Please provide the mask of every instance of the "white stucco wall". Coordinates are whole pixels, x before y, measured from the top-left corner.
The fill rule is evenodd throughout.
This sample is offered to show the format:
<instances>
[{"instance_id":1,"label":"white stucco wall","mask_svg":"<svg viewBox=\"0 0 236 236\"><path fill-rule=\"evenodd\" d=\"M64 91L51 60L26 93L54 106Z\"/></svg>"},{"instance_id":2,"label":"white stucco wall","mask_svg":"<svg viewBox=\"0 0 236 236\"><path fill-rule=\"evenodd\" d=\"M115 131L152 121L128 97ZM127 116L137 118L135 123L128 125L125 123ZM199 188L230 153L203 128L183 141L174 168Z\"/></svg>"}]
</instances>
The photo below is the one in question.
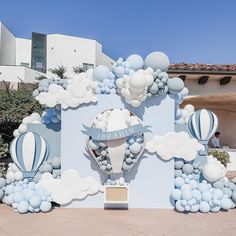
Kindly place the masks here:
<instances>
[{"instance_id":1,"label":"white stucco wall","mask_svg":"<svg viewBox=\"0 0 236 236\"><path fill-rule=\"evenodd\" d=\"M203 85L199 85L198 82L198 80L188 80L188 78L185 82L185 86L189 89L189 95L207 95L224 93L229 92L235 92L236 90L236 80L231 80L229 84L225 85L220 85L219 80L211 80L209 79L207 83Z\"/></svg>"},{"instance_id":2,"label":"white stucco wall","mask_svg":"<svg viewBox=\"0 0 236 236\"><path fill-rule=\"evenodd\" d=\"M39 81L36 78L40 76L41 73L26 67L22 66L0 66L0 81L4 80L10 82L20 82L35 83Z\"/></svg>"},{"instance_id":3,"label":"white stucco wall","mask_svg":"<svg viewBox=\"0 0 236 236\"><path fill-rule=\"evenodd\" d=\"M82 66L84 63L95 64L95 49L96 41L92 40L75 37L57 34L47 35L47 69L54 68L58 65L62 65L67 67L67 72L71 74L73 66Z\"/></svg>"},{"instance_id":4,"label":"white stucco wall","mask_svg":"<svg viewBox=\"0 0 236 236\"><path fill-rule=\"evenodd\" d=\"M30 68L31 64L31 41L30 39L16 38L16 65L21 65L21 63L28 63Z\"/></svg>"},{"instance_id":5,"label":"white stucco wall","mask_svg":"<svg viewBox=\"0 0 236 236\"><path fill-rule=\"evenodd\" d=\"M7 29L5 25L3 25L0 21L0 65L15 65L15 58L16 40L14 35Z\"/></svg>"},{"instance_id":6,"label":"white stucco wall","mask_svg":"<svg viewBox=\"0 0 236 236\"><path fill-rule=\"evenodd\" d=\"M112 63L114 63L114 60L105 54L102 50L102 45L100 43L96 42L96 65L106 65L110 68L112 67Z\"/></svg>"}]
</instances>

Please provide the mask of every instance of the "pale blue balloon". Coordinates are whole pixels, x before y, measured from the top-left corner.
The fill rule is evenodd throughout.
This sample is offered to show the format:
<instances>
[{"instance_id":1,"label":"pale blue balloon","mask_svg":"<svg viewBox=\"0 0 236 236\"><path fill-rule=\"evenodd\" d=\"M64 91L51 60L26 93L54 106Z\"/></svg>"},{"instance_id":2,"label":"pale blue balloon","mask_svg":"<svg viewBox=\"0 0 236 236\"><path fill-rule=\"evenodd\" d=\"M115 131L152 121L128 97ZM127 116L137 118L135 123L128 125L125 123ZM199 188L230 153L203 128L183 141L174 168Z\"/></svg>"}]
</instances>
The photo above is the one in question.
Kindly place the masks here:
<instances>
[{"instance_id":1,"label":"pale blue balloon","mask_svg":"<svg viewBox=\"0 0 236 236\"><path fill-rule=\"evenodd\" d=\"M194 213L198 212L200 207L199 204L195 204L193 205L192 205L190 210L193 214Z\"/></svg>"},{"instance_id":2,"label":"pale blue balloon","mask_svg":"<svg viewBox=\"0 0 236 236\"><path fill-rule=\"evenodd\" d=\"M40 206L40 210L43 212L49 212L51 210L52 206L51 202L46 201L42 201L41 205Z\"/></svg>"},{"instance_id":3,"label":"pale blue balloon","mask_svg":"<svg viewBox=\"0 0 236 236\"><path fill-rule=\"evenodd\" d=\"M188 191L191 191L191 186L188 184L183 184L180 189L181 189L182 193L184 191L190 190Z\"/></svg>"},{"instance_id":4,"label":"pale blue balloon","mask_svg":"<svg viewBox=\"0 0 236 236\"><path fill-rule=\"evenodd\" d=\"M2 177L0 179L0 188L4 187L5 185L6 187L6 179Z\"/></svg>"},{"instance_id":5,"label":"pale blue balloon","mask_svg":"<svg viewBox=\"0 0 236 236\"><path fill-rule=\"evenodd\" d=\"M24 200L24 196L23 193L19 192L17 192L13 194L13 198L12 198L14 202L19 203Z\"/></svg>"},{"instance_id":6,"label":"pale blue balloon","mask_svg":"<svg viewBox=\"0 0 236 236\"><path fill-rule=\"evenodd\" d=\"M7 185L5 190L5 194L8 195L12 193L13 193L14 189L14 186L12 185Z\"/></svg>"},{"instance_id":7,"label":"pale blue balloon","mask_svg":"<svg viewBox=\"0 0 236 236\"><path fill-rule=\"evenodd\" d=\"M173 189L171 193L171 195L172 199L178 201L176 200L180 200L181 195L181 191L178 189Z\"/></svg>"},{"instance_id":8,"label":"pale blue balloon","mask_svg":"<svg viewBox=\"0 0 236 236\"><path fill-rule=\"evenodd\" d=\"M125 68L123 66L119 66L115 68L114 71L115 75L119 78L123 77L125 73Z\"/></svg>"},{"instance_id":9,"label":"pale blue balloon","mask_svg":"<svg viewBox=\"0 0 236 236\"><path fill-rule=\"evenodd\" d=\"M183 97L187 96L189 92L188 88L184 87L180 93L178 94Z\"/></svg>"},{"instance_id":10,"label":"pale blue balloon","mask_svg":"<svg viewBox=\"0 0 236 236\"><path fill-rule=\"evenodd\" d=\"M141 144L136 142L135 142L129 146L129 150L134 154L138 154L140 152L141 148Z\"/></svg>"},{"instance_id":11,"label":"pale blue balloon","mask_svg":"<svg viewBox=\"0 0 236 236\"><path fill-rule=\"evenodd\" d=\"M207 184L203 183L199 183L198 188L201 192L203 192L208 191L208 187Z\"/></svg>"},{"instance_id":12,"label":"pale blue balloon","mask_svg":"<svg viewBox=\"0 0 236 236\"><path fill-rule=\"evenodd\" d=\"M19 203L17 207L17 211L22 214L27 213L29 208L29 203L27 201L23 201Z\"/></svg>"},{"instance_id":13,"label":"pale blue balloon","mask_svg":"<svg viewBox=\"0 0 236 236\"><path fill-rule=\"evenodd\" d=\"M232 203L231 199L225 198L224 197L221 201L221 208L225 210L227 210L231 208L232 204Z\"/></svg>"},{"instance_id":14,"label":"pale blue balloon","mask_svg":"<svg viewBox=\"0 0 236 236\"><path fill-rule=\"evenodd\" d=\"M181 204L184 208L188 203L188 201L186 200L181 200Z\"/></svg>"},{"instance_id":15,"label":"pale blue balloon","mask_svg":"<svg viewBox=\"0 0 236 236\"><path fill-rule=\"evenodd\" d=\"M22 192L23 191L23 187L19 185L16 185L14 188L14 193L18 192Z\"/></svg>"},{"instance_id":16,"label":"pale blue balloon","mask_svg":"<svg viewBox=\"0 0 236 236\"><path fill-rule=\"evenodd\" d=\"M191 180L189 184L190 185L192 189L196 189L198 186L198 182L195 180Z\"/></svg>"},{"instance_id":17,"label":"pale blue balloon","mask_svg":"<svg viewBox=\"0 0 236 236\"><path fill-rule=\"evenodd\" d=\"M179 212L184 212L185 210L185 208L181 205L181 201L179 200L178 200L175 205L176 210Z\"/></svg>"},{"instance_id":18,"label":"pale blue balloon","mask_svg":"<svg viewBox=\"0 0 236 236\"><path fill-rule=\"evenodd\" d=\"M181 195L181 199L186 200L187 201L192 199L193 197L192 191L190 190L186 190L182 191Z\"/></svg>"},{"instance_id":19,"label":"pale blue balloon","mask_svg":"<svg viewBox=\"0 0 236 236\"><path fill-rule=\"evenodd\" d=\"M190 211L191 207L188 205L185 206L185 211L188 211L186 212Z\"/></svg>"},{"instance_id":20,"label":"pale blue balloon","mask_svg":"<svg viewBox=\"0 0 236 236\"><path fill-rule=\"evenodd\" d=\"M41 204L42 200L41 202L41 197L37 195L35 195L31 197L30 201L30 205L34 208L39 208Z\"/></svg>"},{"instance_id":21,"label":"pale blue balloon","mask_svg":"<svg viewBox=\"0 0 236 236\"><path fill-rule=\"evenodd\" d=\"M202 195L202 200L206 202L209 202L212 198L212 194L209 192L203 192Z\"/></svg>"},{"instance_id":22,"label":"pale blue balloon","mask_svg":"<svg viewBox=\"0 0 236 236\"><path fill-rule=\"evenodd\" d=\"M229 186L228 187L233 191L235 188L236 190L236 187L234 183L233 182L229 182Z\"/></svg>"},{"instance_id":23,"label":"pale blue balloon","mask_svg":"<svg viewBox=\"0 0 236 236\"><path fill-rule=\"evenodd\" d=\"M40 166L39 171L41 174L48 172L46 173L51 173L53 169L51 165L48 163L44 163Z\"/></svg>"},{"instance_id":24,"label":"pale blue balloon","mask_svg":"<svg viewBox=\"0 0 236 236\"><path fill-rule=\"evenodd\" d=\"M232 195L232 190L229 188L226 187L222 189L224 194L226 194L230 199Z\"/></svg>"},{"instance_id":25,"label":"pale blue balloon","mask_svg":"<svg viewBox=\"0 0 236 236\"><path fill-rule=\"evenodd\" d=\"M129 68L134 69L132 70L136 71L143 68L144 64L143 58L139 55L135 54L131 55L126 59L126 63L127 61L129 65Z\"/></svg>"},{"instance_id":26,"label":"pale blue balloon","mask_svg":"<svg viewBox=\"0 0 236 236\"><path fill-rule=\"evenodd\" d=\"M180 93L183 89L184 87L184 83L182 79L178 77L173 77L175 78L172 78L167 81L167 85L170 93L172 94L176 94Z\"/></svg>"},{"instance_id":27,"label":"pale blue balloon","mask_svg":"<svg viewBox=\"0 0 236 236\"><path fill-rule=\"evenodd\" d=\"M214 213L219 212L221 208L220 206L214 205L212 206L214 207L211 207L210 211Z\"/></svg>"},{"instance_id":28,"label":"pale blue balloon","mask_svg":"<svg viewBox=\"0 0 236 236\"><path fill-rule=\"evenodd\" d=\"M175 178L174 182L176 187L179 188L183 185L185 184L183 183L185 183L183 178L182 177L178 177L176 178Z\"/></svg>"},{"instance_id":29,"label":"pale blue balloon","mask_svg":"<svg viewBox=\"0 0 236 236\"><path fill-rule=\"evenodd\" d=\"M214 195L212 196L219 200L222 199L224 194L222 190L218 189L214 189L212 193Z\"/></svg>"},{"instance_id":30,"label":"pale blue balloon","mask_svg":"<svg viewBox=\"0 0 236 236\"><path fill-rule=\"evenodd\" d=\"M184 163L184 161L182 160L176 160L174 164L176 170L177 169L181 169L183 167Z\"/></svg>"},{"instance_id":31,"label":"pale blue balloon","mask_svg":"<svg viewBox=\"0 0 236 236\"><path fill-rule=\"evenodd\" d=\"M175 177L181 177L182 175L182 170L175 170Z\"/></svg>"},{"instance_id":32,"label":"pale blue balloon","mask_svg":"<svg viewBox=\"0 0 236 236\"><path fill-rule=\"evenodd\" d=\"M194 168L193 167L191 164L184 164L183 169L182 167L183 173L184 173L188 175L193 173Z\"/></svg>"},{"instance_id":33,"label":"pale blue balloon","mask_svg":"<svg viewBox=\"0 0 236 236\"><path fill-rule=\"evenodd\" d=\"M109 79L110 77L110 71L108 67L104 65L99 65L96 67L95 68L93 72L93 79L97 81L101 82L105 79Z\"/></svg>"},{"instance_id":34,"label":"pale blue balloon","mask_svg":"<svg viewBox=\"0 0 236 236\"><path fill-rule=\"evenodd\" d=\"M199 210L203 213L208 213L210 211L210 207L208 203L204 201L200 202L200 205Z\"/></svg>"},{"instance_id":35,"label":"pale blue balloon","mask_svg":"<svg viewBox=\"0 0 236 236\"><path fill-rule=\"evenodd\" d=\"M150 67L154 70L160 69L162 71L167 71L169 66L169 59L166 54L165 54L161 52L153 52L149 54L148 54L144 61L144 67L146 68Z\"/></svg>"},{"instance_id":36,"label":"pale blue balloon","mask_svg":"<svg viewBox=\"0 0 236 236\"><path fill-rule=\"evenodd\" d=\"M233 191L232 195L232 199L235 203L236 201L236 191Z\"/></svg>"},{"instance_id":37,"label":"pale blue balloon","mask_svg":"<svg viewBox=\"0 0 236 236\"><path fill-rule=\"evenodd\" d=\"M5 194L3 190L1 188L0 190L0 201L2 201L3 197L4 199Z\"/></svg>"}]
</instances>

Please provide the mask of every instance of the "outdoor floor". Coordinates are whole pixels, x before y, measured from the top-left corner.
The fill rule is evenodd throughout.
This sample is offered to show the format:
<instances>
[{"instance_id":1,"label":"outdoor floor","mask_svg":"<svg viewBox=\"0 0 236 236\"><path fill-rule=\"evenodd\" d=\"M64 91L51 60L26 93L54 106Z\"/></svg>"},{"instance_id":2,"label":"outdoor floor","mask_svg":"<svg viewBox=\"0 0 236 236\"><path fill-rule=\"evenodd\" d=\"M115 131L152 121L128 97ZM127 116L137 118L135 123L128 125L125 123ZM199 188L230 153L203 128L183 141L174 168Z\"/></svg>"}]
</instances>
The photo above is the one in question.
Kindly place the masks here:
<instances>
[{"instance_id":1,"label":"outdoor floor","mask_svg":"<svg viewBox=\"0 0 236 236\"><path fill-rule=\"evenodd\" d=\"M236 236L236 208L227 212L212 213L204 214L200 213L194 214L184 214L178 213L173 210L138 209L122 210L85 209L67 209L57 208L49 213L38 213L22 215L13 211L11 207L1 204L0 207L0 236L5 236L14 235L18 236L22 235L27 236L84 236L90 235L107 236L117 236L166 235L175 235L180 236L189 235L193 236L197 235L204 236L219 235L227 236L229 235Z\"/></svg>"}]
</instances>

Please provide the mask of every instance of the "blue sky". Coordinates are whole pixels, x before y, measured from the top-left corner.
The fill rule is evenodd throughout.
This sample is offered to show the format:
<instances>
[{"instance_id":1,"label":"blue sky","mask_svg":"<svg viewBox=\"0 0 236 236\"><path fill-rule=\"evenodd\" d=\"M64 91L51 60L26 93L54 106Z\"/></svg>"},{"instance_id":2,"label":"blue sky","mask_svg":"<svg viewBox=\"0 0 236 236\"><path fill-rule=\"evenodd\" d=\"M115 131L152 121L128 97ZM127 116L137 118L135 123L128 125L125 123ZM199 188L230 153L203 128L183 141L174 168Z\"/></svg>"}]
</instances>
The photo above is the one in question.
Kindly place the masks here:
<instances>
[{"instance_id":1,"label":"blue sky","mask_svg":"<svg viewBox=\"0 0 236 236\"><path fill-rule=\"evenodd\" d=\"M185 62L214 63L231 64L236 63L236 0L230 0L122 0L42 0L38 1L26 0L7 0L1 1L0 14L0 20L4 22L11 31L18 37L30 38L32 31L44 33L59 33L95 39L103 44L104 51L109 55L115 59L122 57L126 58L129 55L135 53L145 56L152 51L164 51L169 57L171 62Z\"/></svg>"}]
</instances>

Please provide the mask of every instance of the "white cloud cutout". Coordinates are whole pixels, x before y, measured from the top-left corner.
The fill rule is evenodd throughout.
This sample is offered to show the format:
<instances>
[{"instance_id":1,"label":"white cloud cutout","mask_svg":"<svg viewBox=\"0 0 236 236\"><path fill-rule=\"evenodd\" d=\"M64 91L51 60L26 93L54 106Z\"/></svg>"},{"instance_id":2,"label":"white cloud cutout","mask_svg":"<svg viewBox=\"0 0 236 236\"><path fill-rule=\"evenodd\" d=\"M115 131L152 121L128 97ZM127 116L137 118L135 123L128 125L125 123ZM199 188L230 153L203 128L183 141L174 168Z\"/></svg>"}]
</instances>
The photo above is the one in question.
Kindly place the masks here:
<instances>
[{"instance_id":1,"label":"white cloud cutout","mask_svg":"<svg viewBox=\"0 0 236 236\"><path fill-rule=\"evenodd\" d=\"M78 199L80 200L85 198L89 195L93 195L99 192L103 192L103 186L96 180L92 177L82 178L80 178L79 174L76 170L70 169L68 169L62 174L61 179L54 179L52 175L49 173L44 173L41 178L37 185L43 187L49 191L50 191L53 201L59 204L67 204L71 202L73 200Z\"/></svg>"},{"instance_id":2,"label":"white cloud cutout","mask_svg":"<svg viewBox=\"0 0 236 236\"><path fill-rule=\"evenodd\" d=\"M173 158L173 157L182 158L187 161L191 161L191 160L195 159L196 156L198 151L203 150L204 150L204 146L199 143L198 143L197 139L191 138L190 137L186 132L178 132L180 133L172 132L168 132L168 133L162 136L157 135L153 137L153 139L148 142L147 141L146 149L151 153L155 153L160 156L163 160L169 160Z\"/></svg>"},{"instance_id":3,"label":"white cloud cutout","mask_svg":"<svg viewBox=\"0 0 236 236\"><path fill-rule=\"evenodd\" d=\"M97 97L95 93L95 92L98 87L98 83L94 81L85 73L79 73L81 74L77 74L73 77L68 79L68 85L66 89L65 90L62 86L55 84L51 84L48 89L48 92L42 92L35 98L43 105L45 105L49 107L54 107L58 104L61 104L62 108L65 109L69 107L78 107L79 105L97 101Z\"/></svg>"},{"instance_id":4,"label":"white cloud cutout","mask_svg":"<svg viewBox=\"0 0 236 236\"><path fill-rule=\"evenodd\" d=\"M122 78L117 79L116 83L118 90L123 97L125 97L126 102L130 104L135 107L136 107L140 106L142 102L146 100L147 96L147 87L151 85L153 83L154 79L153 75L153 71L150 67L145 70L141 69L135 72L131 73L131 75L126 75Z\"/></svg>"},{"instance_id":5,"label":"white cloud cutout","mask_svg":"<svg viewBox=\"0 0 236 236\"><path fill-rule=\"evenodd\" d=\"M225 176L226 170L223 164L215 158L212 156L208 156L207 161L203 168L202 173L205 179L209 181L209 182L213 182L217 181L221 179Z\"/></svg>"}]
</instances>

